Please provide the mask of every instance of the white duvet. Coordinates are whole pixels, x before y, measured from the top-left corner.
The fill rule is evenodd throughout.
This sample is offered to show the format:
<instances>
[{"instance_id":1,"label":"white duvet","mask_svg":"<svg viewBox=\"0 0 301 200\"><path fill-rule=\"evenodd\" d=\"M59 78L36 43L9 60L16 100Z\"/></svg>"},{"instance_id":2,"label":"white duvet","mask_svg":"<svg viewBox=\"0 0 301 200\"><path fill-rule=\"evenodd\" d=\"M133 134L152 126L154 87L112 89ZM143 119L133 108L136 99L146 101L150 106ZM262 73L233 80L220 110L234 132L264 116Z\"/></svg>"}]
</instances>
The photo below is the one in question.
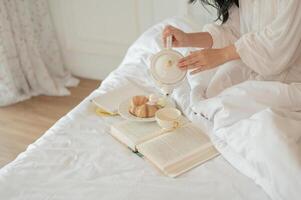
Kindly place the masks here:
<instances>
[{"instance_id":1,"label":"white duvet","mask_svg":"<svg viewBox=\"0 0 301 200\"><path fill-rule=\"evenodd\" d=\"M213 139L224 157L236 168L241 172L251 178L267 192L273 199L280 200L292 199L296 200L301 198L301 113L297 112L301 110L301 84L291 84L289 85L277 82L248 81L238 85L228 88L216 97L209 99L200 101L193 106L194 111L201 114L213 122Z\"/></svg>"},{"instance_id":2,"label":"white duvet","mask_svg":"<svg viewBox=\"0 0 301 200\"><path fill-rule=\"evenodd\" d=\"M269 199L266 193L274 199L291 200L300 199L300 129L301 115L296 112L300 110L299 103L301 99L301 93L298 85L285 85L280 83L266 82L248 82L232 87L215 97L191 104L191 89L187 80L180 87L176 89L173 96L178 105L190 119L210 134L214 142L223 155L192 170L176 179L171 179L163 176L148 163L130 152L111 137L107 132L110 124L121 119L118 118L101 118L96 116L94 112L95 107L90 103L90 99L103 93L108 92L128 82L144 87L149 90L157 90L149 77L147 68L150 57L162 48L160 39L163 27L168 23L177 26L186 31L195 31L200 29L187 19L173 18L154 27L141 36L129 50L124 60L118 69L108 76L100 88L94 92L78 106L55 124L46 134L33 144L13 162L0 170L0 199L56 199L104 199L108 200L133 199L209 199L220 200L224 199L265 200ZM180 49L181 53L187 54L188 49ZM210 120L205 120L202 115Z\"/></svg>"}]
</instances>

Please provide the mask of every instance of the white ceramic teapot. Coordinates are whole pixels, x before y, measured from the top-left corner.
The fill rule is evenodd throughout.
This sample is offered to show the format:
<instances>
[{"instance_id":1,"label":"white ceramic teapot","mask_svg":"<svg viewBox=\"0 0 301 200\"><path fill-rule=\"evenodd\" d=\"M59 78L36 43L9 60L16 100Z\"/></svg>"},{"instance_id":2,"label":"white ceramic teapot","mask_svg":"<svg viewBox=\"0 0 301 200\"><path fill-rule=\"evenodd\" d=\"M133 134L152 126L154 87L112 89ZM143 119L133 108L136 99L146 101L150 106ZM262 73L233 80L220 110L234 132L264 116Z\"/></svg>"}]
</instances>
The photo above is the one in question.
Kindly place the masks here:
<instances>
[{"instance_id":1,"label":"white ceramic teapot","mask_svg":"<svg viewBox=\"0 0 301 200\"><path fill-rule=\"evenodd\" d=\"M152 77L155 81L159 88L160 88L164 95L170 95L175 87L181 83L181 82L186 76L187 71L182 70L177 66L178 62L182 57L183 59L183 55L177 51L173 50L172 49L172 36L171 36L167 38L166 44L166 48L153 56L151 59L150 73Z\"/></svg>"}]
</instances>

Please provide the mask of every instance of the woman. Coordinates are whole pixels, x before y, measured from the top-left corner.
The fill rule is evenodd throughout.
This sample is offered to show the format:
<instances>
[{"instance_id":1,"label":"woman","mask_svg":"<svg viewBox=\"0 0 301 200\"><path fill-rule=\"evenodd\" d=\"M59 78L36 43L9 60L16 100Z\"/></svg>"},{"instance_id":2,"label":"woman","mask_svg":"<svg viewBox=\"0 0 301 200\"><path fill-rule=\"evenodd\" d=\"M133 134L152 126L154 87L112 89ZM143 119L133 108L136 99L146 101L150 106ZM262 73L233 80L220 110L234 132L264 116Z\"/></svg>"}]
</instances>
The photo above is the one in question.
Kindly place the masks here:
<instances>
[{"instance_id":1,"label":"woman","mask_svg":"<svg viewBox=\"0 0 301 200\"><path fill-rule=\"evenodd\" d=\"M217 0L213 1L205 0L199 0L205 4L209 4L218 9L218 19L222 21L221 25L215 24L205 25L204 32L196 33L186 33L174 27L170 26L166 27L163 33L164 42L169 35L173 36L173 45L176 47L201 47L203 50L193 52L188 56L179 61L178 66L184 70L192 70L192 74L200 73L201 77L207 70L212 71L207 90L213 87L211 94L206 96L212 96L217 94L227 87L249 79L281 81L286 83L297 82L301 82L301 0L288 0L284 1L280 0ZM191 4L198 0L190 0Z\"/></svg>"}]
</instances>

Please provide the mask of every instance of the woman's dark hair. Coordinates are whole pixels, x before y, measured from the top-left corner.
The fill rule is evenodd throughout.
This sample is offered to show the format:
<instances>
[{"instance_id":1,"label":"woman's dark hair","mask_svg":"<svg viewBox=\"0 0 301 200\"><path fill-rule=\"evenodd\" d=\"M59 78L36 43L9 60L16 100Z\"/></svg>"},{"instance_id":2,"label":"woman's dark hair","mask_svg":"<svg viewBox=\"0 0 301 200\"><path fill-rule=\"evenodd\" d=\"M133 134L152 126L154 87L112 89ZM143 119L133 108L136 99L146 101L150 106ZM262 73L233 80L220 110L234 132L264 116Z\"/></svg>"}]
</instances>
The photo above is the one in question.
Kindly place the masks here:
<instances>
[{"instance_id":1,"label":"woman's dark hair","mask_svg":"<svg viewBox=\"0 0 301 200\"><path fill-rule=\"evenodd\" d=\"M217 20L221 20L223 24L224 23L228 20L229 16L229 10L234 4L239 7L239 1L237 0L189 0L189 3L194 3L198 1L199 1L204 5L209 5L217 9L217 16L218 14Z\"/></svg>"}]
</instances>

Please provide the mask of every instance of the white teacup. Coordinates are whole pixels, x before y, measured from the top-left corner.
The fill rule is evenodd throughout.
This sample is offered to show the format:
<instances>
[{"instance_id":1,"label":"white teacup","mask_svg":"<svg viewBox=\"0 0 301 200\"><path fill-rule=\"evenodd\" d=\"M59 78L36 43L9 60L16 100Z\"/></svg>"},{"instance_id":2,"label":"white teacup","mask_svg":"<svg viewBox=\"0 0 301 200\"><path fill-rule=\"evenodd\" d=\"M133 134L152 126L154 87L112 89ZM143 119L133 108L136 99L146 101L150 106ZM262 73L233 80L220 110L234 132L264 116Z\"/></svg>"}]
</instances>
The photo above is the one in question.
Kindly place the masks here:
<instances>
[{"instance_id":1,"label":"white teacup","mask_svg":"<svg viewBox=\"0 0 301 200\"><path fill-rule=\"evenodd\" d=\"M163 108L156 112L155 117L156 120L159 126L164 129L169 129L178 128L180 125L181 111L175 108Z\"/></svg>"}]
</instances>

